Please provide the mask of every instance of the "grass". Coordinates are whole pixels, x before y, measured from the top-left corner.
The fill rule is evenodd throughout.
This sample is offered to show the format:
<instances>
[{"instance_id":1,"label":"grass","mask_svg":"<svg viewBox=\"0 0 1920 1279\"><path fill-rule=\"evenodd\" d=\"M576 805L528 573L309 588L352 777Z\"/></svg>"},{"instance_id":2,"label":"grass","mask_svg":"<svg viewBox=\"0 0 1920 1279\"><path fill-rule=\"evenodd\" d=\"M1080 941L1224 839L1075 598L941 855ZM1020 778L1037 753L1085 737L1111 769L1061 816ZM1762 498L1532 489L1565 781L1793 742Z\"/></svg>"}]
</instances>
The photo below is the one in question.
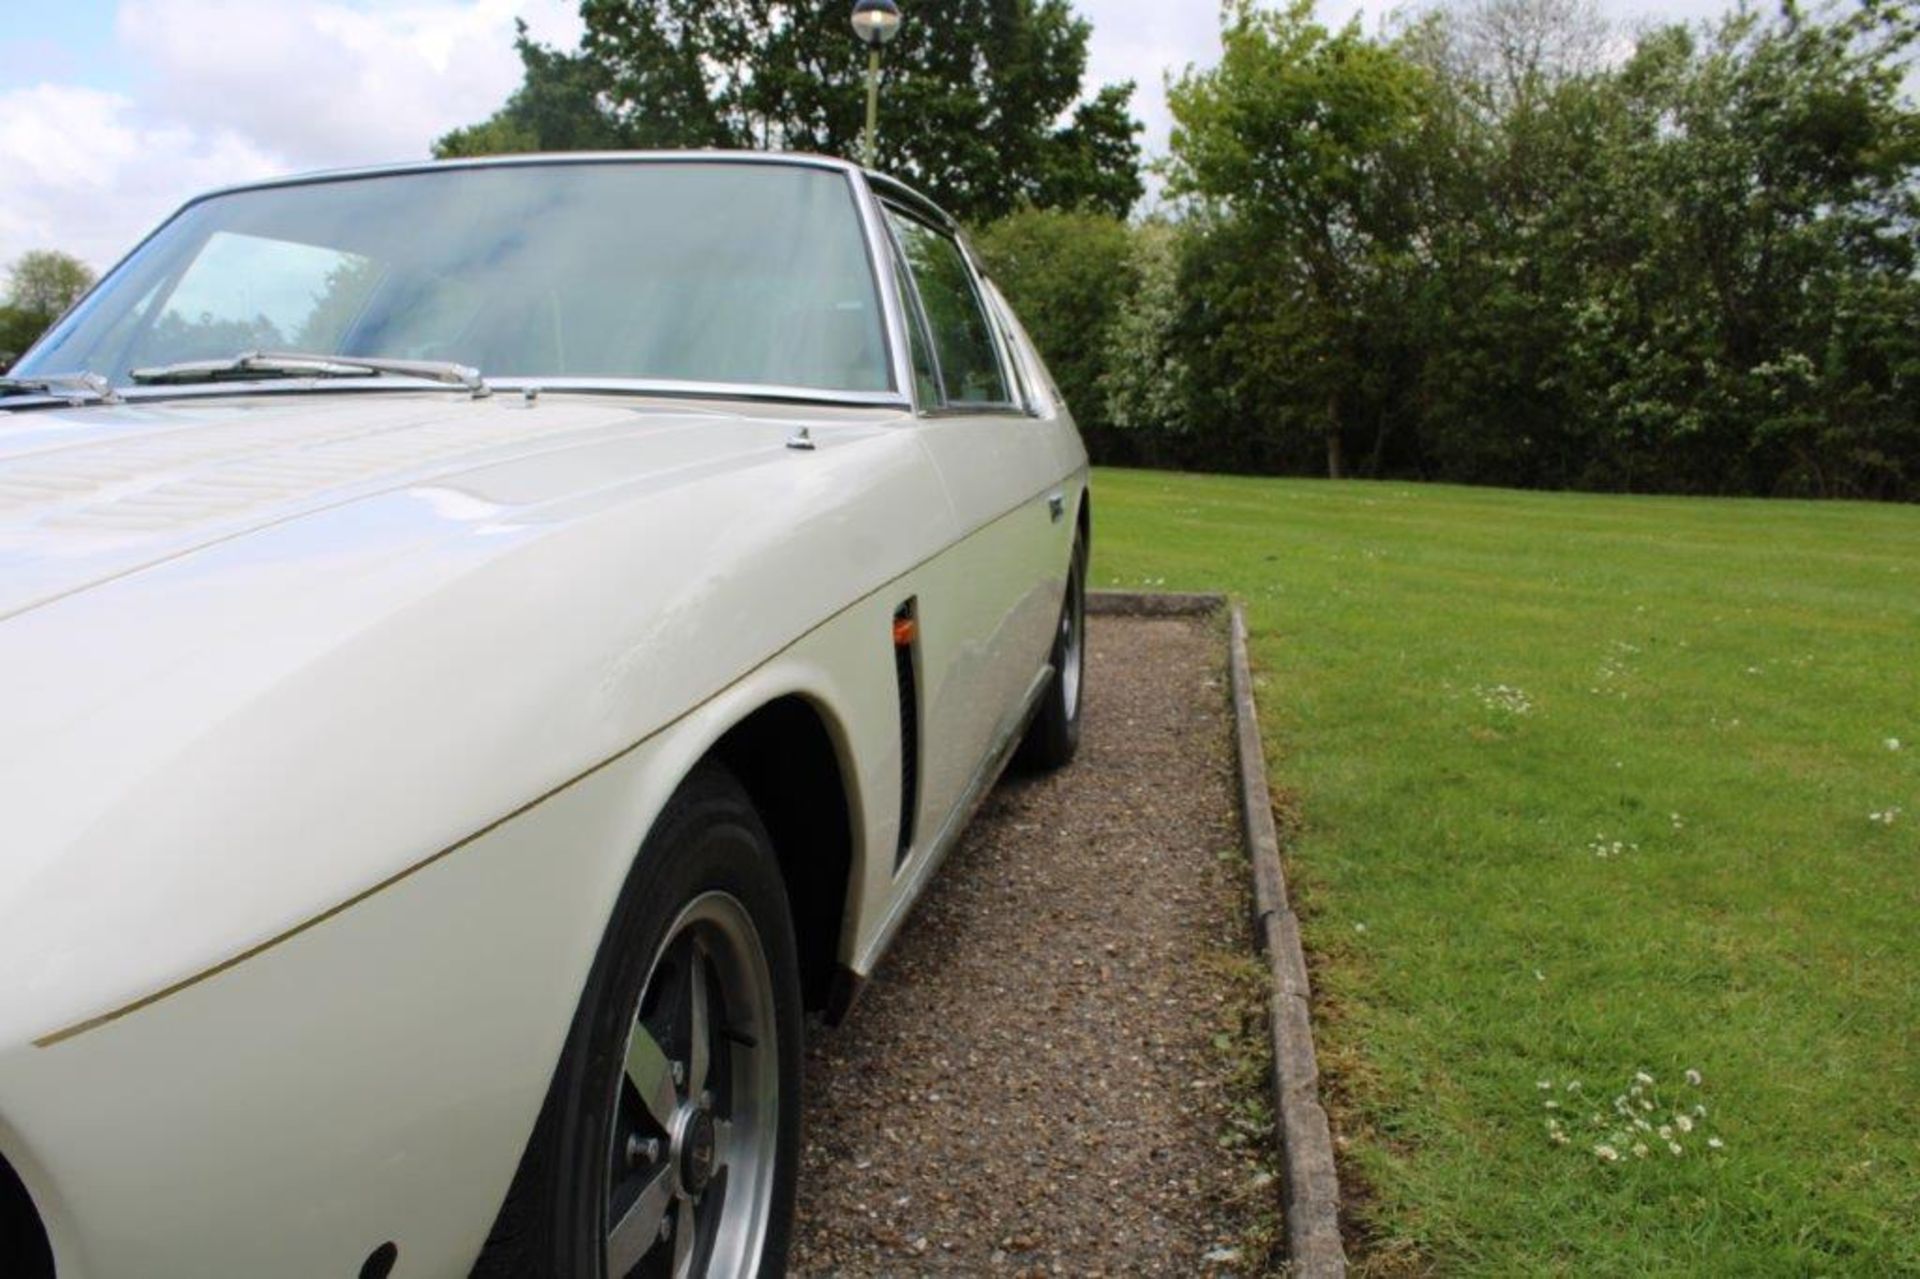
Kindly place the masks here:
<instances>
[{"instance_id":1,"label":"grass","mask_svg":"<svg viewBox=\"0 0 1920 1279\"><path fill-rule=\"evenodd\" d=\"M1095 587L1228 590L1246 602L1274 784L1300 814L1288 867L1315 969L1317 1037L1341 1139L1361 1273L1775 1274L1920 1273L1920 509L1841 504L1636 498L1104 471L1095 478Z\"/></svg>"}]
</instances>

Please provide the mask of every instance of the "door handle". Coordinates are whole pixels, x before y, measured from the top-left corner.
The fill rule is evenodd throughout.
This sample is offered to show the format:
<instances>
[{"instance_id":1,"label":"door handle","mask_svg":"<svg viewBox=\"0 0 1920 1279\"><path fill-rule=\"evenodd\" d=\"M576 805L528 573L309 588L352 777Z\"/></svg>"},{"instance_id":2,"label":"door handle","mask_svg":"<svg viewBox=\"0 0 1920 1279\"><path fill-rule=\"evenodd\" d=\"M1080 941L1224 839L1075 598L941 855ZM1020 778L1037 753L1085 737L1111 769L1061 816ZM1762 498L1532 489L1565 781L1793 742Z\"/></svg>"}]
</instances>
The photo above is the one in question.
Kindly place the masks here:
<instances>
[{"instance_id":1,"label":"door handle","mask_svg":"<svg viewBox=\"0 0 1920 1279\"><path fill-rule=\"evenodd\" d=\"M1047 495L1046 499L1051 521L1058 524L1064 517L1065 509L1065 497L1063 491L1057 490Z\"/></svg>"}]
</instances>

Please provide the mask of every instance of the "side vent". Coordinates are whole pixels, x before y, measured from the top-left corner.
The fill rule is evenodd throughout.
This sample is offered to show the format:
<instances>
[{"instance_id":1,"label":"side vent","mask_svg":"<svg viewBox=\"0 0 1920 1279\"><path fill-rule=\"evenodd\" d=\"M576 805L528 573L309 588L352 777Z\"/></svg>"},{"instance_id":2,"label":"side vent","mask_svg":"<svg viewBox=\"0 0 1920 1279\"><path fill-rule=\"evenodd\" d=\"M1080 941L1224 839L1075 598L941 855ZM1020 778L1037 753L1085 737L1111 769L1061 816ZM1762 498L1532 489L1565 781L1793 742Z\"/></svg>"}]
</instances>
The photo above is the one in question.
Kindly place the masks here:
<instances>
[{"instance_id":1,"label":"side vent","mask_svg":"<svg viewBox=\"0 0 1920 1279\"><path fill-rule=\"evenodd\" d=\"M913 846L919 787L919 692L917 675L918 629L916 598L909 598L896 609L892 621L892 638L897 685L901 742L901 790L899 831L896 852L896 869L903 863Z\"/></svg>"}]
</instances>

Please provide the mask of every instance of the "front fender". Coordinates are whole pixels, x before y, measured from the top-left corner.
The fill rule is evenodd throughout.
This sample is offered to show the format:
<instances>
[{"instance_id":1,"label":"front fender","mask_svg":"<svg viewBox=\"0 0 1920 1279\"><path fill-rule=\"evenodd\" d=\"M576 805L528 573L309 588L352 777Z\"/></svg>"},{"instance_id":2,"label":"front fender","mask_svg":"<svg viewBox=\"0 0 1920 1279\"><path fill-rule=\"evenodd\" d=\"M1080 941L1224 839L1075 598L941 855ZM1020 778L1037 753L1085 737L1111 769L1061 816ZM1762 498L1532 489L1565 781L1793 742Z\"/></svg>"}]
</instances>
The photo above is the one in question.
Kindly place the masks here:
<instances>
[{"instance_id":1,"label":"front fender","mask_svg":"<svg viewBox=\"0 0 1920 1279\"><path fill-rule=\"evenodd\" d=\"M349 1276L384 1241L399 1247L398 1275L464 1275L481 1247L531 1131L609 914L647 829L685 774L731 726L776 697L801 696L821 710L846 753L855 849L844 954L891 880L891 860L866 851L892 848L892 813L876 816L861 798L897 787L897 711L886 679L891 605L882 593L861 600L651 736L600 762L555 791L224 967L112 1020L47 1044L17 1043L0 1050L0 1112L10 1123L7 1148L48 1220L62 1276Z\"/></svg>"}]
</instances>

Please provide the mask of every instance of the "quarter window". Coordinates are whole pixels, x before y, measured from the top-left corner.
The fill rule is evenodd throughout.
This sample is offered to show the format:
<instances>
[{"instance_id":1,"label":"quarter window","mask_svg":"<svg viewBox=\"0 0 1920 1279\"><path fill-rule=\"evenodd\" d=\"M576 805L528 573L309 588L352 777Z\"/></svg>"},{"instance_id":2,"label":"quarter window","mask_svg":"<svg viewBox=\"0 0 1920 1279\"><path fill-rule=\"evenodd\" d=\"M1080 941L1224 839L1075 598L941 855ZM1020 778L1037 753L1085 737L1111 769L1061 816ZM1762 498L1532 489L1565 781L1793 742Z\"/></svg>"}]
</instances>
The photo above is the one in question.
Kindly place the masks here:
<instances>
[{"instance_id":1,"label":"quarter window","mask_svg":"<svg viewBox=\"0 0 1920 1279\"><path fill-rule=\"evenodd\" d=\"M947 405L1006 405L1010 399L991 328L964 257L955 241L915 220L889 211L889 216L908 263L927 321Z\"/></svg>"}]
</instances>

